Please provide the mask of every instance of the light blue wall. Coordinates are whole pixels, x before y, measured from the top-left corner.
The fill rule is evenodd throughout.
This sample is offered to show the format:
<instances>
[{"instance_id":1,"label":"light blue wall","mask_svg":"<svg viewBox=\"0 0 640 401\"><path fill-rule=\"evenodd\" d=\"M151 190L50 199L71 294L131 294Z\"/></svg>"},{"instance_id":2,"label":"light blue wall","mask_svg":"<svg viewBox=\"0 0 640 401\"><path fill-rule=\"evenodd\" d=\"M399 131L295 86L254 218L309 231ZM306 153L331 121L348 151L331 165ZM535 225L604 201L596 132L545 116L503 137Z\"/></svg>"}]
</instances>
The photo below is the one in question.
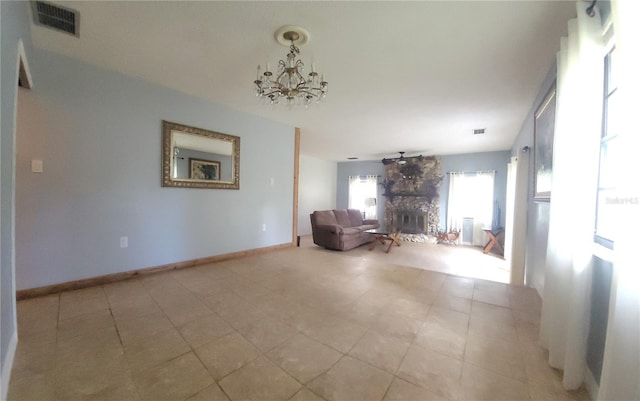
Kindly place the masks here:
<instances>
[{"instance_id":1,"label":"light blue wall","mask_svg":"<svg viewBox=\"0 0 640 401\"><path fill-rule=\"evenodd\" d=\"M533 200L533 169L534 157L533 152L529 158L528 172L529 171L527 227L527 233L525 275L525 284L536 289L541 297L543 293L545 264L549 223L549 202L537 202ZM555 62L551 67L523 124L511 150L511 156L516 157L525 146L534 149L534 114L539 105L555 82L556 76L556 67Z\"/></svg>"},{"instance_id":2,"label":"light blue wall","mask_svg":"<svg viewBox=\"0 0 640 401\"><path fill-rule=\"evenodd\" d=\"M497 200L501 214L501 227L505 225L507 166L510 159L510 155L509 151L499 151L497 152L489 152L466 154L441 156L441 161L442 171L444 175L440 190L440 225L443 230L446 226L446 216L450 177L447 173L452 172L470 172L495 170L494 195L494 200Z\"/></svg>"},{"instance_id":3,"label":"light blue wall","mask_svg":"<svg viewBox=\"0 0 640 401\"><path fill-rule=\"evenodd\" d=\"M0 1L1 67L1 71L0 152L1 173L0 182L0 299L1 306L0 321L0 375L2 382L0 393L0 398L4 399L7 389L9 372L4 370L11 365L10 343L17 330L16 325L14 275L14 211L14 171L13 160L14 154L15 104L18 76L16 67L18 51L18 41L22 39L29 62L32 50L29 26L28 2L12 2Z\"/></svg>"},{"instance_id":4,"label":"light blue wall","mask_svg":"<svg viewBox=\"0 0 640 401\"><path fill-rule=\"evenodd\" d=\"M134 78L115 73L56 54L35 49L32 68L39 85L21 97L18 130L16 260L17 289L24 289L291 242L293 205L294 128L243 113ZM161 137L162 119L174 122L238 136L241 141L240 190L161 188ZM43 159L44 174L30 173L30 159ZM120 249L119 243L120 236L128 236L129 248ZM269 157L264 157L264 149L269 149Z\"/></svg>"},{"instance_id":5,"label":"light blue wall","mask_svg":"<svg viewBox=\"0 0 640 401\"><path fill-rule=\"evenodd\" d=\"M600 14L602 23L604 25L611 14L611 1L609 0L600 0L597 4L600 10Z\"/></svg>"},{"instance_id":6,"label":"light blue wall","mask_svg":"<svg viewBox=\"0 0 640 401\"><path fill-rule=\"evenodd\" d=\"M385 173L384 165L379 161L354 161L350 162L339 162L337 169L336 209L343 209L348 207L349 197L349 176L374 175L379 176L378 182L384 181ZM378 220L382 223L384 212L384 197L382 197L383 190L382 186L378 186L377 195L377 212Z\"/></svg>"}]
</instances>

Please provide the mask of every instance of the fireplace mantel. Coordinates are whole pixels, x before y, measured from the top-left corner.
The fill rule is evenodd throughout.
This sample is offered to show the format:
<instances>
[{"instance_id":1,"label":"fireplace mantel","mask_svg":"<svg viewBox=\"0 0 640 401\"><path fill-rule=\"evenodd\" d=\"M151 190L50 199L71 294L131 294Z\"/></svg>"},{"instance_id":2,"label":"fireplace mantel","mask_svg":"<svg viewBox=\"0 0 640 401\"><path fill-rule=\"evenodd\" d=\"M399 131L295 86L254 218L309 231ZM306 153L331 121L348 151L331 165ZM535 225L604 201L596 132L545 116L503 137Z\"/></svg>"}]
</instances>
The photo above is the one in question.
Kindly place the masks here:
<instances>
[{"instance_id":1,"label":"fireplace mantel","mask_svg":"<svg viewBox=\"0 0 640 401\"><path fill-rule=\"evenodd\" d=\"M433 197L426 193L416 192L386 192L381 195L385 197L387 197L392 203L394 198L410 197L415 198L422 198L426 199L428 203L430 203Z\"/></svg>"}]
</instances>

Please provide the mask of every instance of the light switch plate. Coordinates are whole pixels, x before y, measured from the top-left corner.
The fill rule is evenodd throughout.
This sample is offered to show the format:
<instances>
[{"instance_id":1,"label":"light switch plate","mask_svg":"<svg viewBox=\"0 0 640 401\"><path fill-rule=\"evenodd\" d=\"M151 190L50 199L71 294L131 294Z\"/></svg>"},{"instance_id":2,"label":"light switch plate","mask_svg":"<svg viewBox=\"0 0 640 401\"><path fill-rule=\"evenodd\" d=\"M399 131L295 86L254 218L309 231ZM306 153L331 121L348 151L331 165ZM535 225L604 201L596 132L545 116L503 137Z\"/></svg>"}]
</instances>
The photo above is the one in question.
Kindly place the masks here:
<instances>
[{"instance_id":1,"label":"light switch plate","mask_svg":"<svg viewBox=\"0 0 640 401\"><path fill-rule=\"evenodd\" d=\"M34 173L42 173L43 171L43 160L36 159L32 159L31 162L31 171Z\"/></svg>"}]
</instances>

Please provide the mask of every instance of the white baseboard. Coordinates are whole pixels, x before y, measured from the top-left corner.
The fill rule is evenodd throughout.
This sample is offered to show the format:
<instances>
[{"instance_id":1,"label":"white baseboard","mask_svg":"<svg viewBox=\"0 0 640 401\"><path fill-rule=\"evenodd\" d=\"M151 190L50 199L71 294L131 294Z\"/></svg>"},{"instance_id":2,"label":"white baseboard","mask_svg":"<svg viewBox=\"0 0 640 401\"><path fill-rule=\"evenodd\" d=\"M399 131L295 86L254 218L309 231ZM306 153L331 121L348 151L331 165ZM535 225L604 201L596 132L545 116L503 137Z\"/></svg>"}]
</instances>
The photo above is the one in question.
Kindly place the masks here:
<instances>
[{"instance_id":1,"label":"white baseboard","mask_svg":"<svg viewBox=\"0 0 640 401\"><path fill-rule=\"evenodd\" d=\"M585 380L585 387L588 392L590 395L592 400L598 400L599 389L599 385L597 383L593 374L589 368L586 369Z\"/></svg>"},{"instance_id":2,"label":"white baseboard","mask_svg":"<svg viewBox=\"0 0 640 401\"><path fill-rule=\"evenodd\" d=\"M0 385L0 400L6 400L7 396L11 372L17 347L18 338L17 335L17 330L15 330L12 335L11 339L9 342L7 351L5 359L3 362L1 378Z\"/></svg>"}]
</instances>

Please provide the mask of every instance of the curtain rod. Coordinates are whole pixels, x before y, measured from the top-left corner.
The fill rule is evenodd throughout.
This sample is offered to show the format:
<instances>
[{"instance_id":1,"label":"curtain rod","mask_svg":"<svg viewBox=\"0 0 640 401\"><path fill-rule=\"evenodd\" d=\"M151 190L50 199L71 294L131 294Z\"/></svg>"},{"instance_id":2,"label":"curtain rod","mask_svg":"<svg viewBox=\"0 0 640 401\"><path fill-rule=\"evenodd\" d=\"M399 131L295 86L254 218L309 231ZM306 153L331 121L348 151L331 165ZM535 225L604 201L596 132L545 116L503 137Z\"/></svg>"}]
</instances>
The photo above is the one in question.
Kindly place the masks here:
<instances>
[{"instance_id":1,"label":"curtain rod","mask_svg":"<svg viewBox=\"0 0 640 401\"><path fill-rule=\"evenodd\" d=\"M595 13L594 9L596 4L598 0L593 0L591 4L586 10L587 15L590 17L594 17L596 13Z\"/></svg>"}]
</instances>

